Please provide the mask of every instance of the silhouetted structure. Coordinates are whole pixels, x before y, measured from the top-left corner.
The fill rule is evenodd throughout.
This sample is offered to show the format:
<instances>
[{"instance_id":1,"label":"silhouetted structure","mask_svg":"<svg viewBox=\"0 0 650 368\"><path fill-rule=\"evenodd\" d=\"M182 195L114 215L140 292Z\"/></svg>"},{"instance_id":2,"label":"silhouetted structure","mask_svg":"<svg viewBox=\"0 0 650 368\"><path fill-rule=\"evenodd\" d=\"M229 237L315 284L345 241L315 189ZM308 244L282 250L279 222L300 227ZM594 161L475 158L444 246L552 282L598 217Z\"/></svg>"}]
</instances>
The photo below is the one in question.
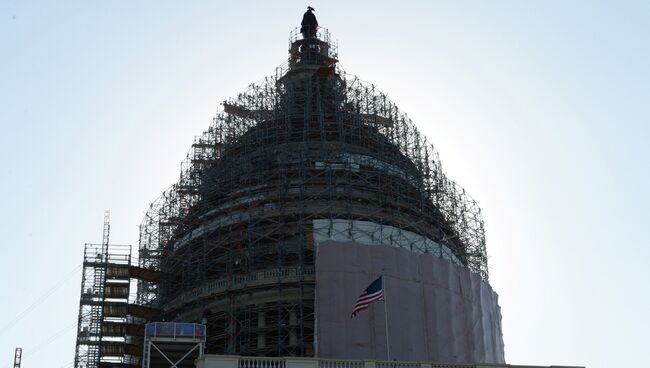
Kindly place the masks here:
<instances>
[{"instance_id":1,"label":"silhouetted structure","mask_svg":"<svg viewBox=\"0 0 650 368\"><path fill-rule=\"evenodd\" d=\"M318 28L318 23L316 18L313 13L314 9L312 7L308 7L308 10L304 13L303 18L301 24L301 28L300 32L301 32L304 38L309 38L316 37L317 32Z\"/></svg>"},{"instance_id":2,"label":"silhouetted structure","mask_svg":"<svg viewBox=\"0 0 650 368\"><path fill-rule=\"evenodd\" d=\"M359 359L383 359L388 347L382 341L391 336L391 358L406 360L504 362L500 314L496 295L489 286L484 233L480 209L466 192L443 174L437 152L403 112L375 87L345 73L338 65L337 48L309 8L300 27L290 34L288 61L269 77L225 103L204 135L197 137L181 169L181 179L150 205L140 228L138 267L132 265L130 246L108 246L108 216L102 244L86 245L75 368L132 367L161 358L145 348L144 323L158 321L206 324L205 347L208 353L265 356L294 356ZM391 289L387 319L399 327L389 330L377 324L373 308L350 323L349 314L359 291L380 274L386 275L386 287ZM130 286L137 281L137 298L130 298Z\"/></svg>"}]
</instances>

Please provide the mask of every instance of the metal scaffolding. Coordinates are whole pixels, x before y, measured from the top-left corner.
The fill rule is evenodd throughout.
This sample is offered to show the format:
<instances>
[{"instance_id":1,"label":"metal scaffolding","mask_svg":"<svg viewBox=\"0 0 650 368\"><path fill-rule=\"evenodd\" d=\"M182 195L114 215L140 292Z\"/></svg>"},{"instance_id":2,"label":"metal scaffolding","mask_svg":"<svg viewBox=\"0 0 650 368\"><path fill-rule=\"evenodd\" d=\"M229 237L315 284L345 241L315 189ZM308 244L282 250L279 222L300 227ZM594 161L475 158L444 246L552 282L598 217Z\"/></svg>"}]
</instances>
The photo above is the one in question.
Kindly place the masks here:
<instances>
[{"instance_id":1,"label":"metal scaffolding","mask_svg":"<svg viewBox=\"0 0 650 368\"><path fill-rule=\"evenodd\" d=\"M20 368L22 359L22 348L18 347L15 350L13 368Z\"/></svg>"},{"instance_id":2,"label":"metal scaffolding","mask_svg":"<svg viewBox=\"0 0 650 368\"><path fill-rule=\"evenodd\" d=\"M110 213L106 210L104 217L103 239L101 244L85 244L83 266L74 368L139 367L142 354L142 341L144 333L144 323L159 316L157 311L134 304L130 294L132 281L144 279L153 283L160 279L160 274L154 271L144 270L131 264L131 246L109 244L110 228Z\"/></svg>"},{"instance_id":3,"label":"metal scaffolding","mask_svg":"<svg viewBox=\"0 0 650 368\"><path fill-rule=\"evenodd\" d=\"M271 76L224 103L207 131L197 138L181 167L180 180L151 204L140 227L139 267L163 271L167 277L161 284L142 281L138 284L138 304L161 308L168 321L206 321L208 328L207 353L277 356L314 356L314 349L314 221L329 220L330 224L369 222L417 236L425 241L405 243L406 235L391 244L424 253L438 254L441 248L448 249L459 263L487 281L488 273L483 222L479 206L462 188L444 175L437 152L406 115L374 86L344 72L338 65L338 52L327 31L321 28L315 37L301 37L298 29L290 34L289 59ZM322 226L317 231L328 233Z\"/></svg>"},{"instance_id":4,"label":"metal scaffolding","mask_svg":"<svg viewBox=\"0 0 650 368\"><path fill-rule=\"evenodd\" d=\"M79 309L77 339L75 358L75 368L98 368L100 363L102 336L102 328L104 320L104 311L106 281L107 259L110 230L110 212L106 211L104 217L103 239L101 244L85 244L84 253L80 305Z\"/></svg>"}]
</instances>

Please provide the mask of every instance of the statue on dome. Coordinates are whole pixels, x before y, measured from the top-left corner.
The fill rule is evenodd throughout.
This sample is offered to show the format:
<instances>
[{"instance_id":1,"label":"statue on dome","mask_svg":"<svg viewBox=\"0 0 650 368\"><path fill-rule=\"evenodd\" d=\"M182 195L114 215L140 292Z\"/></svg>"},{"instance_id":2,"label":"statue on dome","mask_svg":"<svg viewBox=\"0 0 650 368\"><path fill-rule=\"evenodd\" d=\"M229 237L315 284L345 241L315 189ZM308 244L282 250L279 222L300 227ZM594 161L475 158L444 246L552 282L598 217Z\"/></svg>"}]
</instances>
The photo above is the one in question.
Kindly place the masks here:
<instances>
[{"instance_id":1,"label":"statue on dome","mask_svg":"<svg viewBox=\"0 0 650 368\"><path fill-rule=\"evenodd\" d=\"M301 28L300 32L301 32L304 38L311 38L316 37L317 32L318 28L318 23L316 18L314 14L315 9L308 5L308 10L304 13L303 18L301 24Z\"/></svg>"}]
</instances>

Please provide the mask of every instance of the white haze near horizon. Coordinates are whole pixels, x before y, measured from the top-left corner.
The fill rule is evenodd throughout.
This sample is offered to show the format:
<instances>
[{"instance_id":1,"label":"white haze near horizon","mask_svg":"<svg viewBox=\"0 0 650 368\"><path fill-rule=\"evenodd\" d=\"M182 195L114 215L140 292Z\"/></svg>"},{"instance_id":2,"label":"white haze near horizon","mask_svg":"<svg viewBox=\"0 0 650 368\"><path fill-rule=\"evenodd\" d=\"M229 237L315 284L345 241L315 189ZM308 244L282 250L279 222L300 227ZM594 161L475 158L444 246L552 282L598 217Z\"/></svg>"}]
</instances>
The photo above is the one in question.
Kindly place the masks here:
<instances>
[{"instance_id":1,"label":"white haze near horizon","mask_svg":"<svg viewBox=\"0 0 650 368\"><path fill-rule=\"evenodd\" d=\"M500 296L507 361L514 364L585 365L591 368L632 367L647 362L650 324L648 213L650 208L649 75L650 3L641 1L502 1L497 2L467 1L386 2L312 1L320 22L339 40L341 64L347 71L377 85L409 115L439 151L445 171L481 204L486 223L491 283ZM137 245L139 223L149 203L178 178L180 164L195 136L207 128L220 102L274 71L286 58L288 32L298 24L307 3L292 1L267 2L183 1L4 1L0 2L0 157L2 164L0 228L2 243L0 258L0 368L11 367L14 346L24 347L23 367L67 367L73 359L80 278L79 266L84 242L101 242L102 210L112 210L112 243Z\"/></svg>"}]
</instances>

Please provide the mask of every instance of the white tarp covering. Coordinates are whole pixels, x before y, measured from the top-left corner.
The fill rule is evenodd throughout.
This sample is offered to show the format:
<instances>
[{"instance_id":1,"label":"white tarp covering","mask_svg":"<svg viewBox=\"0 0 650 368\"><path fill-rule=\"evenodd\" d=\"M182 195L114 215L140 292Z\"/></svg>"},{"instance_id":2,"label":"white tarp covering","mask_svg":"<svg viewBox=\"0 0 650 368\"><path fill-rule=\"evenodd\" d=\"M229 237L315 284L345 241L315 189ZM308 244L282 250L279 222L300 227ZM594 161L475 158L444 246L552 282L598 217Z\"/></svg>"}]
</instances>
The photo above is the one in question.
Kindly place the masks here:
<instances>
[{"instance_id":1,"label":"white tarp covering","mask_svg":"<svg viewBox=\"0 0 650 368\"><path fill-rule=\"evenodd\" d=\"M327 240L332 240L340 242L347 242L351 241L367 245L383 245L404 248L413 252L430 254L435 257L447 259L451 261L457 265L462 266L461 262L452 252L449 248L445 246L415 233L388 225L378 224L373 222L341 219L318 219L313 221L313 225L314 241L316 245Z\"/></svg>"},{"instance_id":2,"label":"white tarp covering","mask_svg":"<svg viewBox=\"0 0 650 368\"><path fill-rule=\"evenodd\" d=\"M317 248L316 265L316 351L318 357L340 359L387 359L384 301L376 302L354 319L350 319L350 314L359 294L380 275L384 273L391 360L423 360L454 363L504 363L504 349L501 326L501 317L497 294L477 275L444 259L437 258L428 254L418 254L402 248L383 246L370 246L347 240L342 241L322 240Z\"/></svg>"}]
</instances>

